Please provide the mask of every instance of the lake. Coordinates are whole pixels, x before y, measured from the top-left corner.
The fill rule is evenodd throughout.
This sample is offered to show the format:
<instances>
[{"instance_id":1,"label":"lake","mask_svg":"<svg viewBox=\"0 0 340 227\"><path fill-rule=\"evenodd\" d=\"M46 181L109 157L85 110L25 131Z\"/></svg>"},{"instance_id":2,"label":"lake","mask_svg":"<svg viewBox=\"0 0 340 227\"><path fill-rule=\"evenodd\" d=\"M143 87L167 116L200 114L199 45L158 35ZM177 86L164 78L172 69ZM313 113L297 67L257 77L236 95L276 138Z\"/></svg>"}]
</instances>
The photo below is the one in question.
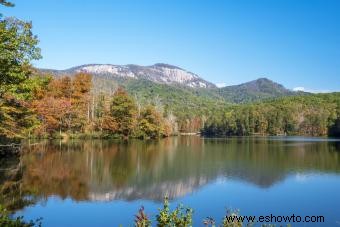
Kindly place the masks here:
<instances>
[{"instance_id":1,"label":"lake","mask_svg":"<svg viewBox=\"0 0 340 227\"><path fill-rule=\"evenodd\" d=\"M180 203L194 208L194 226L202 226L202 220L207 217L213 217L219 224L228 209L238 209L241 215L275 215L324 216L324 223L292 223L292 226L340 226L340 141L320 138L288 137L265 137L203 138L196 136L182 136L168 138L157 141L146 141L132 140L127 142L121 141L90 140L58 141L24 141L24 154L19 158L13 158L3 161L0 173L0 183L5 189L2 194L4 203L10 209L16 211L16 215L23 215L28 220L42 217L43 226L119 226L132 226L135 215L140 207L144 206L147 214L152 217L157 213L157 209L161 207L164 196L168 196L172 207Z\"/></svg>"}]
</instances>

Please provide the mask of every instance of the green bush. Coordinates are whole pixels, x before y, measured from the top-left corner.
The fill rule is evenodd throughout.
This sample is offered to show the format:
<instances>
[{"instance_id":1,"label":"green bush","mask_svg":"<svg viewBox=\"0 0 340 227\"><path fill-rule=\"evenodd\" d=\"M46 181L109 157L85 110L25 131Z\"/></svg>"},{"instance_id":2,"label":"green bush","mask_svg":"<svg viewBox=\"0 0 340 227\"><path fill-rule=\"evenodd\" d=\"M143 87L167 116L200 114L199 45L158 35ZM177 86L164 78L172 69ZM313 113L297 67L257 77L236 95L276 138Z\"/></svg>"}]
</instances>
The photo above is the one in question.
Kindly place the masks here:
<instances>
[{"instance_id":1,"label":"green bush","mask_svg":"<svg viewBox=\"0 0 340 227\"><path fill-rule=\"evenodd\" d=\"M5 208L4 210L4 208L1 206L0 207L0 226L9 227L32 227L37 226L41 227L41 219L38 219L34 221L25 222L21 216L16 218L12 218Z\"/></svg>"},{"instance_id":2,"label":"green bush","mask_svg":"<svg viewBox=\"0 0 340 227\"><path fill-rule=\"evenodd\" d=\"M166 226L173 227L177 226L186 227L192 226L192 218L193 210L190 208L185 208L180 204L175 210L171 211L169 205L168 199L166 198L165 197L163 208L159 209L159 213L156 217L157 222L157 226L163 227ZM147 215L146 215L144 211L144 207L142 207L139 211L137 215L135 215L135 226L138 227L152 227L151 222Z\"/></svg>"},{"instance_id":3,"label":"green bush","mask_svg":"<svg viewBox=\"0 0 340 227\"><path fill-rule=\"evenodd\" d=\"M182 204L179 205L174 211L170 211L169 203L167 198L165 198L164 204L162 209L159 210L159 214L156 216L157 220L157 226L180 226L185 227L192 226L192 218L193 210L190 208L184 208Z\"/></svg>"}]
</instances>

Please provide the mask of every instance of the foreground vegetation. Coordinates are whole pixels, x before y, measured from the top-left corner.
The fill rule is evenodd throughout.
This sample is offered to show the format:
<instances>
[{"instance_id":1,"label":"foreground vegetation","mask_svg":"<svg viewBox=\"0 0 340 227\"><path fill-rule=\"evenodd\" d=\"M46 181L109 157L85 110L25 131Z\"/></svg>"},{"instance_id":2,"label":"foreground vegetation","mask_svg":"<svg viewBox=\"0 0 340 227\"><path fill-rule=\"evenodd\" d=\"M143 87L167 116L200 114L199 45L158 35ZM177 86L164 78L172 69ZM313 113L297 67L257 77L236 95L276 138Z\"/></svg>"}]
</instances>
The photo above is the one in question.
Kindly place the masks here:
<instances>
[{"instance_id":1,"label":"foreground vegetation","mask_svg":"<svg viewBox=\"0 0 340 227\"><path fill-rule=\"evenodd\" d=\"M159 209L159 211L155 218L156 220L156 226L187 227L193 226L193 222L192 218L193 214L193 208L185 207L181 204L177 206L174 210L171 210L169 204L168 199L165 199L164 202L163 207ZM4 209L0 207L0 226L13 227L38 227L42 226L41 219L36 220L27 222L23 220L23 217L12 218L10 214ZM243 227L242 217L240 216L238 211L233 211L229 210L223 218L221 224L217 224L215 220L211 217L207 217L207 218L201 221L204 226L209 226L213 227L217 226L230 227ZM151 227L153 223L150 218L146 213L143 206L141 207L138 212L135 216L134 222L134 226L139 227ZM249 222L246 226L254 226L254 222ZM267 225L261 226L274 226L276 225Z\"/></svg>"},{"instance_id":2,"label":"foreground vegetation","mask_svg":"<svg viewBox=\"0 0 340 227\"><path fill-rule=\"evenodd\" d=\"M32 221L27 222L23 220L23 217L12 218L10 214L8 213L6 209L5 209L0 206L0 226L9 227L28 227L41 226L41 219L35 220L36 221L30 220Z\"/></svg>"},{"instance_id":3,"label":"foreground vegetation","mask_svg":"<svg viewBox=\"0 0 340 227\"><path fill-rule=\"evenodd\" d=\"M163 208L159 209L159 212L156 217L157 226L174 226L188 227L193 225L192 217L193 213L193 209L183 207L183 205L178 205L173 211L170 209L169 202L165 198ZM22 217L13 218L6 210L0 207L0 226L13 227L29 227L42 226L41 219L33 221L26 222ZM141 207L136 215L135 214L134 226L139 227L152 227L152 221L145 212L143 207ZM228 212L222 221L222 226L238 227L242 226L242 222L230 222L230 217L238 217L238 213L234 212ZM211 218L207 218L206 220L202 220L205 226L215 226L215 221Z\"/></svg>"}]
</instances>

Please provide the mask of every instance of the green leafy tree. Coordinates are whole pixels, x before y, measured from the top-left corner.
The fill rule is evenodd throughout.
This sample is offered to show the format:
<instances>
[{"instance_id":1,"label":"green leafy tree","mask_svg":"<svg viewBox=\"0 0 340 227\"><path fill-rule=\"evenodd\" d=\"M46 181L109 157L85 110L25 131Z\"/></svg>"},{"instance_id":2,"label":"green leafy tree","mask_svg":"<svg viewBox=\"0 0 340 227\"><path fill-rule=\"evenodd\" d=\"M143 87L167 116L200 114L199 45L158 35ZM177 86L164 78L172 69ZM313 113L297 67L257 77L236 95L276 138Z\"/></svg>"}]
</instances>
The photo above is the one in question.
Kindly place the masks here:
<instances>
[{"instance_id":1,"label":"green leafy tree","mask_svg":"<svg viewBox=\"0 0 340 227\"><path fill-rule=\"evenodd\" d=\"M3 19L1 14L0 17L0 123L0 137L20 137L29 129L33 127L37 121L36 121L32 112L28 107L27 100L32 97L30 95L37 84L35 80L30 80L29 76L32 74L32 69L30 63L33 60L37 60L41 58L40 49L36 47L38 43L37 37L32 34L32 24L13 18L9 18ZM13 6L13 4L7 1L1 0L0 5Z\"/></svg>"},{"instance_id":2,"label":"green leafy tree","mask_svg":"<svg viewBox=\"0 0 340 227\"><path fill-rule=\"evenodd\" d=\"M14 18L8 18L0 21L0 95L1 99L7 92L11 92L13 94L18 94L22 93L22 86L32 73L32 69L30 63L33 60L37 60L41 58L40 49L35 46L39 43L37 37L32 34L32 24L30 23L24 22Z\"/></svg>"},{"instance_id":3,"label":"green leafy tree","mask_svg":"<svg viewBox=\"0 0 340 227\"><path fill-rule=\"evenodd\" d=\"M138 113L136 104L134 100L131 96L129 96L127 92L121 88L118 88L116 92L114 94L111 102L110 111L110 116L115 123L116 121L117 127L117 133L122 135L125 137L127 137L132 134L137 122L137 113Z\"/></svg>"},{"instance_id":4,"label":"green leafy tree","mask_svg":"<svg viewBox=\"0 0 340 227\"><path fill-rule=\"evenodd\" d=\"M139 129L141 134L140 136L144 138L146 137L149 138L158 138L164 135L164 126L165 120L162 116L156 109L154 106L149 105L143 110L142 110L139 122Z\"/></svg>"}]
</instances>

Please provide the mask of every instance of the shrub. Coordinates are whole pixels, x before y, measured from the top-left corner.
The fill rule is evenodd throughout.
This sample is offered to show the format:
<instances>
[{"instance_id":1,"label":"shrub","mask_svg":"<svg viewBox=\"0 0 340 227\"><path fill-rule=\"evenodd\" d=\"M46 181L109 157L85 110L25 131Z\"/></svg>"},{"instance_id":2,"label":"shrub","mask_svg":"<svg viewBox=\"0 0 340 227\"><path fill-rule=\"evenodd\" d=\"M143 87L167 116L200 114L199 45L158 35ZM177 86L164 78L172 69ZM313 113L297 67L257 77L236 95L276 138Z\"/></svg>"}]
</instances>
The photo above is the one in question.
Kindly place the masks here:
<instances>
[{"instance_id":1,"label":"shrub","mask_svg":"<svg viewBox=\"0 0 340 227\"><path fill-rule=\"evenodd\" d=\"M7 210L0 206L0 226L13 227L32 227L37 226L41 227L41 219L38 219L34 221L25 222L21 216L16 218L14 218L10 217L10 215L7 211Z\"/></svg>"}]
</instances>

